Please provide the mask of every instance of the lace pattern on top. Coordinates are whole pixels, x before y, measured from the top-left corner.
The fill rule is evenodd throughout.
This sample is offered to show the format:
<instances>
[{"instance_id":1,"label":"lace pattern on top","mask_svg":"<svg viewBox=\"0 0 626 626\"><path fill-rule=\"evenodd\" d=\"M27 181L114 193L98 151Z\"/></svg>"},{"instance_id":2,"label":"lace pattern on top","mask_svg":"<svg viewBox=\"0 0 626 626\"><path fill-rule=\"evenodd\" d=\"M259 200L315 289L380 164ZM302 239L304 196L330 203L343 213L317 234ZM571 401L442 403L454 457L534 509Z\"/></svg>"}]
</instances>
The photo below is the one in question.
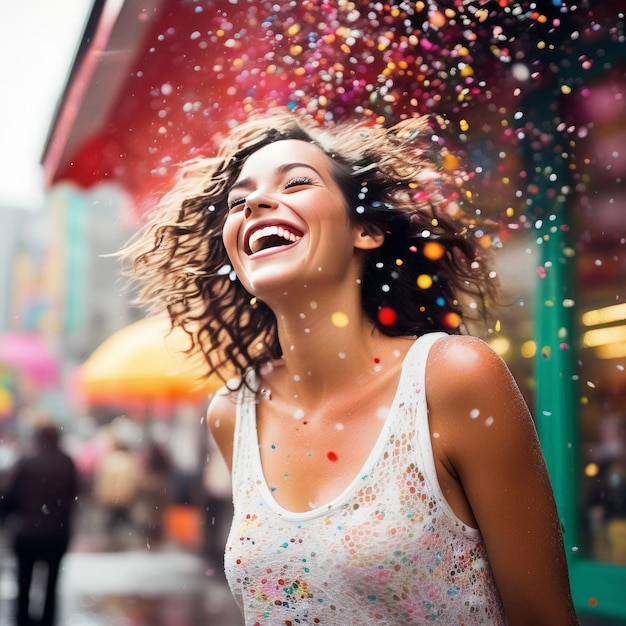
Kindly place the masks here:
<instances>
[{"instance_id":1,"label":"lace pattern on top","mask_svg":"<svg viewBox=\"0 0 626 626\"><path fill-rule=\"evenodd\" d=\"M238 411L233 462L234 519L227 544L225 570L229 584L248 625L355 625L404 626L429 624L474 626L483 625L499 626L507 623L478 530L465 526L453 513L443 497L437 479L430 439L424 385L426 360L430 347L443 333L434 333L418 338L405 357L396 395L383 429L361 472L336 500L323 507L301 513L287 511L275 501L265 481L261 467L256 428L256 397L250 390L242 391Z\"/></svg>"}]
</instances>

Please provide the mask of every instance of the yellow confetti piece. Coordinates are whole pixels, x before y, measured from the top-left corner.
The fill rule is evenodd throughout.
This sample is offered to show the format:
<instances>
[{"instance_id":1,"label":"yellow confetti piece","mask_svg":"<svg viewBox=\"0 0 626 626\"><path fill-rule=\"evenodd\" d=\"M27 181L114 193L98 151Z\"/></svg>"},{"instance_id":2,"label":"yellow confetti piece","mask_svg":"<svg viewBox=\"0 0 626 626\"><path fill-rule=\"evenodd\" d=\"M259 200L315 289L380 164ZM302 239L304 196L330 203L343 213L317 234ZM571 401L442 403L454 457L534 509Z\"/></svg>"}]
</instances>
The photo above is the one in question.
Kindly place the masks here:
<instances>
[{"instance_id":1,"label":"yellow confetti piece","mask_svg":"<svg viewBox=\"0 0 626 626\"><path fill-rule=\"evenodd\" d=\"M423 274L417 277L417 286L422 289L427 289L431 287L433 282L431 275Z\"/></svg>"},{"instance_id":2,"label":"yellow confetti piece","mask_svg":"<svg viewBox=\"0 0 626 626\"><path fill-rule=\"evenodd\" d=\"M338 328L342 328L346 327L349 323L349 318L344 312L338 311L331 314L331 321L334 326Z\"/></svg>"}]
</instances>

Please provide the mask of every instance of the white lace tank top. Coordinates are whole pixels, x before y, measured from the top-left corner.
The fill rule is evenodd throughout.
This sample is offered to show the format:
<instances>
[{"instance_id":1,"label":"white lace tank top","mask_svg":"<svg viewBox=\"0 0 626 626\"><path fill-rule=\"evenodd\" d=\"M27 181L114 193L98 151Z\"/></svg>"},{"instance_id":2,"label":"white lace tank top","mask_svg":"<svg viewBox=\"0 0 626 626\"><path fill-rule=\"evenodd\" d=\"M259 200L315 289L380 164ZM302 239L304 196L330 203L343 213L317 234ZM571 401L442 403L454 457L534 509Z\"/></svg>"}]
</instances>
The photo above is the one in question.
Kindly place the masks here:
<instances>
[{"instance_id":1,"label":"white lace tank top","mask_svg":"<svg viewBox=\"0 0 626 626\"><path fill-rule=\"evenodd\" d=\"M248 625L398 626L413 625L504 625L506 621L479 531L460 522L445 501L438 483L430 440L425 393L425 367L428 350L443 333L432 333L419 338L406 354L394 401L380 435L361 471L340 496L320 509L293 513L281 507L275 500L263 477L257 436L255 395L248 390L240 392L233 462L234 519L226 547L225 572L232 591Z\"/></svg>"}]
</instances>

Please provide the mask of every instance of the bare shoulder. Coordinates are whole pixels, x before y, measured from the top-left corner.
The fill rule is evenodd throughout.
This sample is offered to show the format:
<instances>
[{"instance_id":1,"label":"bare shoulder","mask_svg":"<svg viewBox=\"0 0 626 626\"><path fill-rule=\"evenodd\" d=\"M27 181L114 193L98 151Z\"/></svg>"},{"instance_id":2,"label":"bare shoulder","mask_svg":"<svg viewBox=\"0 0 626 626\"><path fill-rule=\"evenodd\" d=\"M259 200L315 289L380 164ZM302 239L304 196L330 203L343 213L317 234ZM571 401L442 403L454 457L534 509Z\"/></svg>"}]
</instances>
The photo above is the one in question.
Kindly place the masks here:
<instances>
[{"instance_id":1,"label":"bare shoulder","mask_svg":"<svg viewBox=\"0 0 626 626\"><path fill-rule=\"evenodd\" d=\"M467 336L449 336L435 342L429 355L426 373L426 390L431 430L438 434L435 449L441 461L456 478L464 480L466 486L476 477L482 476L488 457L493 464L492 470L497 471L505 463L509 464L515 460L522 463L538 454L539 444L533 419L527 404L514 378L504 360L483 340Z\"/></svg>"},{"instance_id":2,"label":"bare shoulder","mask_svg":"<svg viewBox=\"0 0 626 626\"><path fill-rule=\"evenodd\" d=\"M443 373L447 372L457 375L474 375L488 369L502 370L508 373L508 368L500 356L483 340L476 337L465 335L449 335L434 343L429 358L429 366L437 371L443 369Z\"/></svg>"},{"instance_id":3,"label":"bare shoulder","mask_svg":"<svg viewBox=\"0 0 626 626\"><path fill-rule=\"evenodd\" d=\"M238 391L233 391L231 385L225 385L214 394L211 399L207 411L207 423L211 434L229 468L231 468L233 447L237 408Z\"/></svg>"},{"instance_id":4,"label":"bare shoulder","mask_svg":"<svg viewBox=\"0 0 626 626\"><path fill-rule=\"evenodd\" d=\"M517 384L504 360L484 341L476 337L461 335L450 335L436 342L431 349L428 360L428 381L431 392L431 400L456 403L460 402L476 401L481 398L493 401L513 396L519 400L520 394Z\"/></svg>"}]
</instances>

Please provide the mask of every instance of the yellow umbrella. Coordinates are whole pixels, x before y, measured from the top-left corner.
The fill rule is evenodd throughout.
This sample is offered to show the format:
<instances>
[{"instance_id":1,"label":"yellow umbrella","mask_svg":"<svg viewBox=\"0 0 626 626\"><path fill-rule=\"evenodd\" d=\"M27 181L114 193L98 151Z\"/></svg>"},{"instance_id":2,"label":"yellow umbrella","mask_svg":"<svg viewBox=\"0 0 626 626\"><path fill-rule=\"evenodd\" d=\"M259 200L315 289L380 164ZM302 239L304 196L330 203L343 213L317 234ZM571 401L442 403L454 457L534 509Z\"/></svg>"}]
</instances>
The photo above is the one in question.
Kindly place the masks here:
<instances>
[{"instance_id":1,"label":"yellow umbrella","mask_svg":"<svg viewBox=\"0 0 626 626\"><path fill-rule=\"evenodd\" d=\"M223 383L218 375L206 376L206 367L183 353L191 342L185 332L178 328L168 335L169 321L163 318L146 318L129 325L116 332L97 347L78 371L77 384L83 396L90 404L111 404L126 400L141 401L172 401L182 399L203 397L217 390Z\"/></svg>"}]
</instances>

